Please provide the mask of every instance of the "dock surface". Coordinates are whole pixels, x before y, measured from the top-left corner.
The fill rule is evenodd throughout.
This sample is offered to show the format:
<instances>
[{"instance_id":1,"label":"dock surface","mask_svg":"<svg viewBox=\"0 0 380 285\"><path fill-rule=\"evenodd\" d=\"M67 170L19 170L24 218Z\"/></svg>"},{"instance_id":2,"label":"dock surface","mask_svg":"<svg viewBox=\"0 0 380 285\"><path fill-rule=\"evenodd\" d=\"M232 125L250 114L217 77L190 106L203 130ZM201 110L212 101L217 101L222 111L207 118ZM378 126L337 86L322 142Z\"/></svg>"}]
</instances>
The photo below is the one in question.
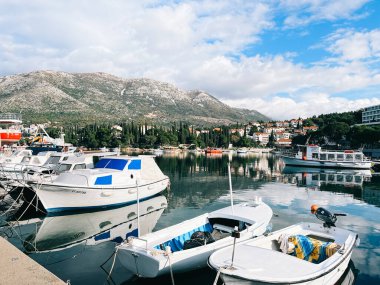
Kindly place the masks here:
<instances>
[{"instance_id":1,"label":"dock surface","mask_svg":"<svg viewBox=\"0 0 380 285\"><path fill-rule=\"evenodd\" d=\"M12 285L16 284L41 285L46 284L61 285L65 285L66 283L32 259L23 253L18 249L6 240L0 236L0 284L5 285L12 284Z\"/></svg>"}]
</instances>

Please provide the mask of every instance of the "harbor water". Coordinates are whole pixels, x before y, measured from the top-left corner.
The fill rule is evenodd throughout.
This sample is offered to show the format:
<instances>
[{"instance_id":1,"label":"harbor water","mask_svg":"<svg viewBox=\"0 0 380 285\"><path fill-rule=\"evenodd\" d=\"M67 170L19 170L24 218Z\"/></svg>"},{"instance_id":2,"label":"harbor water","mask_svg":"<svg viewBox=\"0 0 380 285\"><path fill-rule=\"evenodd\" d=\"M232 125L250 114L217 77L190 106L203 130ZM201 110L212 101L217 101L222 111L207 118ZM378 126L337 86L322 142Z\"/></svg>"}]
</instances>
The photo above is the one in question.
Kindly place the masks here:
<instances>
[{"instance_id":1,"label":"harbor water","mask_svg":"<svg viewBox=\"0 0 380 285\"><path fill-rule=\"evenodd\" d=\"M115 256L115 247L126 237L158 230L205 213L230 205L228 174L228 161L231 166L234 203L252 201L259 197L273 209L274 214L271 225L273 231L299 222L306 221L320 223L310 212L310 205L316 204L336 213L348 214L338 218L337 226L357 232L360 238L360 245L354 249L349 267L338 284L380 284L380 173L374 173L368 170L342 170L292 167L285 167L280 158L274 155L257 153L208 155L183 152L179 153L164 153L155 159L164 173L169 176L171 183L170 189L155 197L141 202L139 206L141 216L137 219L137 204L100 211L73 213L47 216L28 204L16 204L13 197L2 197L0 205L0 235L64 281L74 284L173 284L169 275L155 279L139 279L123 268ZM198 271L174 275L175 284L213 284L216 274L210 269L206 268ZM12 193L17 198L21 193Z\"/></svg>"}]
</instances>

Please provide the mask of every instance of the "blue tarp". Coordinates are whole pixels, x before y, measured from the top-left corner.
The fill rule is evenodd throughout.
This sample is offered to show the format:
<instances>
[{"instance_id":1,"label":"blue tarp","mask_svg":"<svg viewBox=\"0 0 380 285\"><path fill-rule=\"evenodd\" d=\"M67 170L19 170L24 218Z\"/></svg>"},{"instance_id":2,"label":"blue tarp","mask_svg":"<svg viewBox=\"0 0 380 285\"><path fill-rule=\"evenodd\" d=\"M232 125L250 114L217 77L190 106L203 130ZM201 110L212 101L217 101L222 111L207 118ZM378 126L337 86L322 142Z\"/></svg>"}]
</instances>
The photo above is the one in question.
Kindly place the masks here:
<instances>
[{"instance_id":1,"label":"blue tarp","mask_svg":"<svg viewBox=\"0 0 380 285\"><path fill-rule=\"evenodd\" d=\"M103 168L119 170L123 170L128 162L128 160L124 159L117 159L107 158L103 158L96 163L95 168Z\"/></svg>"},{"instance_id":2,"label":"blue tarp","mask_svg":"<svg viewBox=\"0 0 380 285\"><path fill-rule=\"evenodd\" d=\"M165 249L166 246L170 246L172 252L183 250L184 242L191 239L191 235L195 232L198 231L209 232L211 233L213 229L211 225L212 224L208 224L201 226L183 234L163 243L154 247L157 249Z\"/></svg>"}]
</instances>

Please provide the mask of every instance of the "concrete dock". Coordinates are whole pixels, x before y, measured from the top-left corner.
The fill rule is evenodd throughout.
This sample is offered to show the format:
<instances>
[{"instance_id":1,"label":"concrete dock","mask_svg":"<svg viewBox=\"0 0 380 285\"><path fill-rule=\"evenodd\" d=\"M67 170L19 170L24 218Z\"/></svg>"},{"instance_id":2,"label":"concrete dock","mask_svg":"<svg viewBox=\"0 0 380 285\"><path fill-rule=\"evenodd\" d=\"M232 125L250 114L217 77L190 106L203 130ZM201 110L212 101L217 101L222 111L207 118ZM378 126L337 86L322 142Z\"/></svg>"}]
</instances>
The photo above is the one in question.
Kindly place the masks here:
<instances>
[{"instance_id":1,"label":"concrete dock","mask_svg":"<svg viewBox=\"0 0 380 285\"><path fill-rule=\"evenodd\" d=\"M23 253L18 249L0 236L0 284L4 285L25 284L32 285L36 284L40 285L47 284L61 285L65 285L66 283L32 259Z\"/></svg>"}]
</instances>

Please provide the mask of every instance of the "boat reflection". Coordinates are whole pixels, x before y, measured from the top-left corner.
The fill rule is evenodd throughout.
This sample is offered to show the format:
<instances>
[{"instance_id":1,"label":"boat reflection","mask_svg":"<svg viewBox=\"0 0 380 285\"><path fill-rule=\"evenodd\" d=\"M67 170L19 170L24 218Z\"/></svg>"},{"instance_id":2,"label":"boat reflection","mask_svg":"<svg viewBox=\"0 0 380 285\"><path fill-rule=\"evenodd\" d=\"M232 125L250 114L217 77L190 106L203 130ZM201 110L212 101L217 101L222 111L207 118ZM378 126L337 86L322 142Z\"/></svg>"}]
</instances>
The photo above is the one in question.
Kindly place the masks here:
<instances>
[{"instance_id":1,"label":"boat reflection","mask_svg":"<svg viewBox=\"0 0 380 285\"><path fill-rule=\"evenodd\" d=\"M283 174L290 174L290 176L295 178L298 186L315 187L319 188L325 185L341 185L347 187L362 187L364 182L370 182L372 176L370 170L353 170L349 169L345 170L339 169L330 169L310 168L287 166L283 170Z\"/></svg>"},{"instance_id":2,"label":"boat reflection","mask_svg":"<svg viewBox=\"0 0 380 285\"><path fill-rule=\"evenodd\" d=\"M43 252L57 250L61 250L84 242L88 245L95 245L107 241L114 241L119 243L123 240L130 236L134 236L143 235L152 231L167 205L167 200L165 196L160 195L139 203L139 220L137 216L138 211L136 203L131 205L104 211L89 212L57 216L46 216L40 224L36 232L30 235L24 240L23 245L27 252Z\"/></svg>"}]
</instances>

